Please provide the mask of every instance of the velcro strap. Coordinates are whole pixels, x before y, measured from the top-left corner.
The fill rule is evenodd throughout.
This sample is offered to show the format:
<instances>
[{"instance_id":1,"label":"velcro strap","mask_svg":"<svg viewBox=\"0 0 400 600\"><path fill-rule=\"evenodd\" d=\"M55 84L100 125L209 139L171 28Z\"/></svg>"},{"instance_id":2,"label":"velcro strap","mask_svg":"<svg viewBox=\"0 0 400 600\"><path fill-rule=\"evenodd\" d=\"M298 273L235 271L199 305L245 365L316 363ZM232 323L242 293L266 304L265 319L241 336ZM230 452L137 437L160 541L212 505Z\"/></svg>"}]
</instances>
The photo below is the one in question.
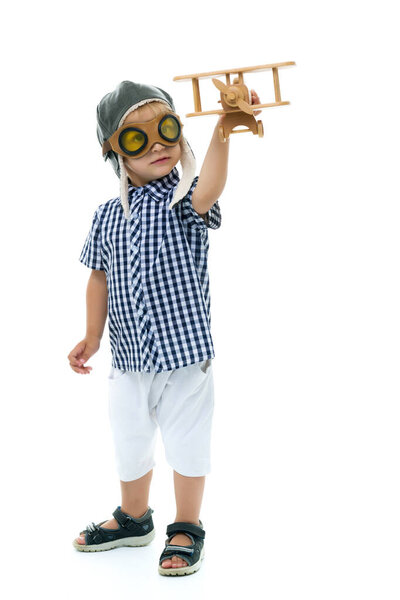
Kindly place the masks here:
<instances>
[{"instance_id":1,"label":"velcro strap","mask_svg":"<svg viewBox=\"0 0 400 600\"><path fill-rule=\"evenodd\" d=\"M194 550L193 548L189 548L184 546L174 545L167 545L164 550L164 552L173 552L177 551L182 553L193 554Z\"/></svg>"},{"instance_id":2,"label":"velcro strap","mask_svg":"<svg viewBox=\"0 0 400 600\"><path fill-rule=\"evenodd\" d=\"M168 525L166 533L169 538L174 533L180 532L185 533L190 533L195 535L203 539L205 538L205 531L200 527L194 524L189 523L185 522L177 522Z\"/></svg>"},{"instance_id":3,"label":"velcro strap","mask_svg":"<svg viewBox=\"0 0 400 600\"><path fill-rule=\"evenodd\" d=\"M134 519L126 515L118 508L112 513L114 517L121 526L127 529L131 529L134 525L135 522Z\"/></svg>"}]
</instances>

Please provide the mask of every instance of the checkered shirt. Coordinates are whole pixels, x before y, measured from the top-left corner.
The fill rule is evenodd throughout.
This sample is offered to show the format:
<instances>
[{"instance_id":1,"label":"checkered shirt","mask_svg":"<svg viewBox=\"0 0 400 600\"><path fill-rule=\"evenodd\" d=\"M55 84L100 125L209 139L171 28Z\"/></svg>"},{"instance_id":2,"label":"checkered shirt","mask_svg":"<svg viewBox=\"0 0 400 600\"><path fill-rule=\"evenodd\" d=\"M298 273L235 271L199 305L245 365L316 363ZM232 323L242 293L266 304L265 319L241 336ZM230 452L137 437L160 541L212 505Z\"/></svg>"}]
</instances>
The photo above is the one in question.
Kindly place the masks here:
<instances>
[{"instance_id":1,"label":"checkered shirt","mask_svg":"<svg viewBox=\"0 0 400 600\"><path fill-rule=\"evenodd\" d=\"M108 322L113 366L122 370L135 371L167 371L215 357L210 328L211 323L209 283L207 260L209 245L207 228L216 229L221 225L221 212L217 201L203 219L193 208L191 198L198 181L196 176L186 196L170 210L168 206L179 181L179 174L175 166L170 173L141 187L129 186L130 219L126 220L119 197L112 199L98 207L94 214L91 227L78 260L90 268L105 271L108 290Z\"/></svg>"}]
</instances>

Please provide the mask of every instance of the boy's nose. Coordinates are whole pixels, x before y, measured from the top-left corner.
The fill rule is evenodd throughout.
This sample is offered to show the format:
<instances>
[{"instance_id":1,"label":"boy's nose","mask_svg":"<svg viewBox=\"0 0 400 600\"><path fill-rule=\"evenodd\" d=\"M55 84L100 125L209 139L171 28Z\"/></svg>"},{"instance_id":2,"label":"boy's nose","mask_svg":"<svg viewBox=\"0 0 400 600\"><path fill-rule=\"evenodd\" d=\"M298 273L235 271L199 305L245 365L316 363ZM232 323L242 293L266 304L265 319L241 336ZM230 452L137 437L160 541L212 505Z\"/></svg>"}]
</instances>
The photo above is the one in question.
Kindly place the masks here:
<instances>
[{"instance_id":1,"label":"boy's nose","mask_svg":"<svg viewBox=\"0 0 400 600\"><path fill-rule=\"evenodd\" d=\"M151 150L158 151L162 150L164 147L161 143L157 142L152 146Z\"/></svg>"}]
</instances>

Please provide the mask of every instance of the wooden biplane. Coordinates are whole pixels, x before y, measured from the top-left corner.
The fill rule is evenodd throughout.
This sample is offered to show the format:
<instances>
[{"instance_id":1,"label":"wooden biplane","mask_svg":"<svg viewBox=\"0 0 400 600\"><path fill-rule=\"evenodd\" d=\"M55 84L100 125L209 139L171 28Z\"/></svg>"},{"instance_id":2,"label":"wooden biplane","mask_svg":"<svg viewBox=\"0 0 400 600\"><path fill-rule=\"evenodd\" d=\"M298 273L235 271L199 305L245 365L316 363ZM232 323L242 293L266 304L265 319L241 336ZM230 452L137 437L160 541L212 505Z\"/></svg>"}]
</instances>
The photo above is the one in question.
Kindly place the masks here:
<instances>
[{"instance_id":1,"label":"wooden biplane","mask_svg":"<svg viewBox=\"0 0 400 600\"><path fill-rule=\"evenodd\" d=\"M253 112L259 109L276 106L288 105L290 101L282 101L279 80L278 69L282 67L293 66L296 62L285 62L279 63L219 71L174 77L173 81L192 79L195 112L186 114L187 117L215 114L225 115L222 123L219 127L219 136L222 142L226 141L231 133L240 133L250 131L260 137L264 135L263 125L261 120L256 121ZM244 73L268 70L272 69L275 97L275 102L263 104L251 104L251 97L248 89L244 82ZM202 111L199 84L199 78L211 78L220 93L220 101L222 108L218 110ZM226 79L225 83L213 77L215 75L225 75ZM232 74L238 75L231 84L230 78ZM234 129L235 127L244 125L245 129Z\"/></svg>"}]
</instances>

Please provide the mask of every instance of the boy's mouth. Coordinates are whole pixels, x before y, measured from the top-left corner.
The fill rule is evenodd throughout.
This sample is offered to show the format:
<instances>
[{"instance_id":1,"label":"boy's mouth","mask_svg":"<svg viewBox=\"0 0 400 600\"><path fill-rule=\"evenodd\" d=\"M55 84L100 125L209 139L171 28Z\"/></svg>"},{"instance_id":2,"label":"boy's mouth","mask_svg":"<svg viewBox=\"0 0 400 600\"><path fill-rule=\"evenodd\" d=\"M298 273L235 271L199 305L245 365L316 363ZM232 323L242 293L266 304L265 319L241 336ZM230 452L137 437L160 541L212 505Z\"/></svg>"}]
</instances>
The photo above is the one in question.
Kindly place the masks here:
<instances>
[{"instance_id":1,"label":"boy's mouth","mask_svg":"<svg viewBox=\"0 0 400 600\"><path fill-rule=\"evenodd\" d=\"M160 159L159 159L151 163L151 164L155 164L165 162L167 160L169 160L169 157L165 157Z\"/></svg>"}]
</instances>

